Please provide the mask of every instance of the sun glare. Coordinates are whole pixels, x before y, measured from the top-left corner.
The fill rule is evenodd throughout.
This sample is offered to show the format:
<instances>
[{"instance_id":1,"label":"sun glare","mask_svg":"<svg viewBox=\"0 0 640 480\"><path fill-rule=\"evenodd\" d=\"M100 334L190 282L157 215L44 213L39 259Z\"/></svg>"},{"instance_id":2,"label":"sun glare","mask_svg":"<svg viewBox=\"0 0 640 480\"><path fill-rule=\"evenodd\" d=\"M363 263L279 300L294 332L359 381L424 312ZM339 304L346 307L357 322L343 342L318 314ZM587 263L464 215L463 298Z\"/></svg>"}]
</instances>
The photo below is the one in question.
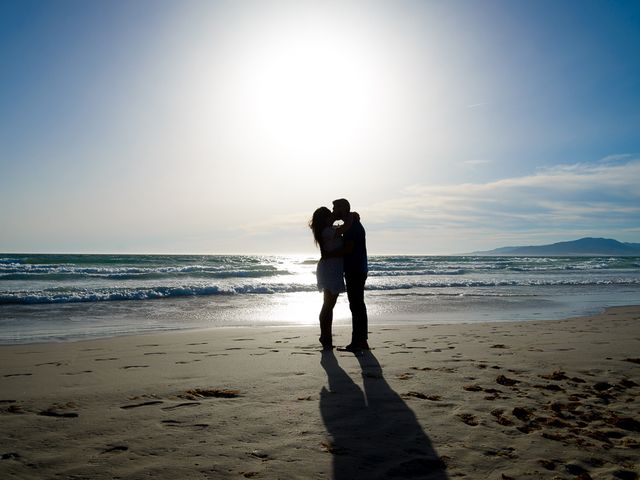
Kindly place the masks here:
<instances>
[{"instance_id":1,"label":"sun glare","mask_svg":"<svg viewBox=\"0 0 640 480\"><path fill-rule=\"evenodd\" d=\"M278 157L321 158L352 155L376 137L388 100L390 68L385 68L384 57L371 39L371 34L322 17L309 17L294 20L280 19L256 32L236 51L232 72L227 72L230 83L229 92L232 115L263 156L269 152Z\"/></svg>"}]
</instances>

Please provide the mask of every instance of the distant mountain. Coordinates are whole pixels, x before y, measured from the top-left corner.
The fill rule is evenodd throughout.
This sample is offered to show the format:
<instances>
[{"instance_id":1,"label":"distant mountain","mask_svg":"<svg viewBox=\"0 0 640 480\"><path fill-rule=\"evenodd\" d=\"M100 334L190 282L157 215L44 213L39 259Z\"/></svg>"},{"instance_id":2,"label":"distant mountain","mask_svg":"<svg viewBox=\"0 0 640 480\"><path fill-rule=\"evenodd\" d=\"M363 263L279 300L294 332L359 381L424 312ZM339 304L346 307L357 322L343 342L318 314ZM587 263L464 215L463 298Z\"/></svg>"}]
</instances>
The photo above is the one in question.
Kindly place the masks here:
<instances>
[{"instance_id":1,"label":"distant mountain","mask_svg":"<svg viewBox=\"0 0 640 480\"><path fill-rule=\"evenodd\" d=\"M613 239L597 238L586 237L578 240L554 243L554 244L531 246L521 246L503 247L488 251L473 252L474 255L491 255L498 256L502 255L523 256L599 256L603 255L612 256L640 256L640 243L623 243Z\"/></svg>"}]
</instances>

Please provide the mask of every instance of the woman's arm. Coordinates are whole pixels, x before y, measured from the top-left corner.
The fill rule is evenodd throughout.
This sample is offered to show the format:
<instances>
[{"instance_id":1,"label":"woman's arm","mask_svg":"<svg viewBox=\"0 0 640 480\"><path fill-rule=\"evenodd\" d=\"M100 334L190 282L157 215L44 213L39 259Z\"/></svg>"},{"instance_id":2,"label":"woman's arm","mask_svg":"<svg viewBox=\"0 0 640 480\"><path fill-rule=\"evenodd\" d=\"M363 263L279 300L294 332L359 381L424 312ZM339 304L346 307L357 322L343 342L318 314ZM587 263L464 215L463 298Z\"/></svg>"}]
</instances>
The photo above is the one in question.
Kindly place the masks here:
<instances>
[{"instance_id":1,"label":"woman's arm","mask_svg":"<svg viewBox=\"0 0 640 480\"><path fill-rule=\"evenodd\" d=\"M343 225L340 226L336 228L336 234L341 235L350 229L354 222L355 221L359 221L360 217L358 213L356 212L352 212L344 222Z\"/></svg>"},{"instance_id":2,"label":"woman's arm","mask_svg":"<svg viewBox=\"0 0 640 480\"><path fill-rule=\"evenodd\" d=\"M321 250L321 256L324 258L342 257L349 254L353 252L354 248L354 241L346 241L343 247L339 249L328 252ZM355 221L359 221L361 216L356 212L352 212L342 226L335 228L336 234L340 235L349 230L352 226Z\"/></svg>"}]
</instances>

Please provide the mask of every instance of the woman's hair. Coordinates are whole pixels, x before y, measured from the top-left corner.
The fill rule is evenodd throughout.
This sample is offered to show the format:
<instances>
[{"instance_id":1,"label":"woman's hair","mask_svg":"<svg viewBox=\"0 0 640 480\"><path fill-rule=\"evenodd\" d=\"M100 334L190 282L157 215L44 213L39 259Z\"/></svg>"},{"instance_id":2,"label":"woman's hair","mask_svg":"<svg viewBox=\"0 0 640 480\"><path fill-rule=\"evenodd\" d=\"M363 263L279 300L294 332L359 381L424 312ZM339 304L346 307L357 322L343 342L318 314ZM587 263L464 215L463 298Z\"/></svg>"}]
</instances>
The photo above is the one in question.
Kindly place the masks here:
<instances>
[{"instance_id":1,"label":"woman's hair","mask_svg":"<svg viewBox=\"0 0 640 480\"><path fill-rule=\"evenodd\" d=\"M314 211L312 218L309 223L309 226L313 233L314 239L316 245L321 247L322 237L322 230L326 227L328 219L332 213L327 207L320 207Z\"/></svg>"}]
</instances>

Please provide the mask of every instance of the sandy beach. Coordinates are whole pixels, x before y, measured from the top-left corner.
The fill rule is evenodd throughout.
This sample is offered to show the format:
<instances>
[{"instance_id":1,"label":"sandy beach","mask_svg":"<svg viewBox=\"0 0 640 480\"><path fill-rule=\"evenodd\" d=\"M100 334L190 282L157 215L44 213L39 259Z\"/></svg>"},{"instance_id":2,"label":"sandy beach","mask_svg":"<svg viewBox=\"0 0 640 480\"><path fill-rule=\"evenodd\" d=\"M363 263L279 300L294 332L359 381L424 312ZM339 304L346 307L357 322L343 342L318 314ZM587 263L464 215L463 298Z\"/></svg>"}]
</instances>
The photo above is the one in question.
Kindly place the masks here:
<instances>
[{"instance_id":1,"label":"sandy beach","mask_svg":"<svg viewBox=\"0 0 640 480\"><path fill-rule=\"evenodd\" d=\"M1 478L60 478L79 479L146 478L197 479L205 478L326 479L388 478L551 479L635 479L639 475L640 417L640 307L618 307L597 316L558 321L377 327L370 329L371 351L358 356L344 352L321 353L317 343L317 328L235 328L132 336L80 342L0 346ZM335 344L343 345L348 342L349 328L335 331Z\"/></svg>"}]
</instances>

